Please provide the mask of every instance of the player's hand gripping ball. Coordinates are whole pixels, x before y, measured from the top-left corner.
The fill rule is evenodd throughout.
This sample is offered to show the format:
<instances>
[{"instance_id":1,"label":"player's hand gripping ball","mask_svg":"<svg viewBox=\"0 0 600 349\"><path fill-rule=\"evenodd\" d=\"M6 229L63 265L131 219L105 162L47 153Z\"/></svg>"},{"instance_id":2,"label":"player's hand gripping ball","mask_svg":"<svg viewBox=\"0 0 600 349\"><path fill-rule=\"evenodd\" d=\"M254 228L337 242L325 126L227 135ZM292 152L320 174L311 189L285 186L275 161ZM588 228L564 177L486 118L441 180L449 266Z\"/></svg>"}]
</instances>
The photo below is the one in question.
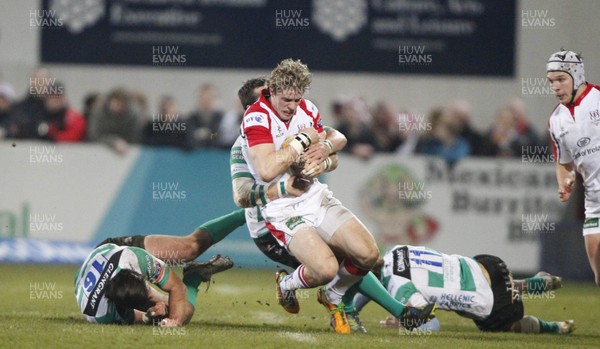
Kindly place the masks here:
<instances>
[{"instance_id":1,"label":"player's hand gripping ball","mask_svg":"<svg viewBox=\"0 0 600 349\"><path fill-rule=\"evenodd\" d=\"M305 166L305 161L300 154L290 166L289 166L287 171L290 175L295 176L292 186L297 189L305 191L313 184L313 180L304 176L302 172ZM295 139L295 135L287 138L283 143L282 148L288 146L291 141Z\"/></svg>"}]
</instances>

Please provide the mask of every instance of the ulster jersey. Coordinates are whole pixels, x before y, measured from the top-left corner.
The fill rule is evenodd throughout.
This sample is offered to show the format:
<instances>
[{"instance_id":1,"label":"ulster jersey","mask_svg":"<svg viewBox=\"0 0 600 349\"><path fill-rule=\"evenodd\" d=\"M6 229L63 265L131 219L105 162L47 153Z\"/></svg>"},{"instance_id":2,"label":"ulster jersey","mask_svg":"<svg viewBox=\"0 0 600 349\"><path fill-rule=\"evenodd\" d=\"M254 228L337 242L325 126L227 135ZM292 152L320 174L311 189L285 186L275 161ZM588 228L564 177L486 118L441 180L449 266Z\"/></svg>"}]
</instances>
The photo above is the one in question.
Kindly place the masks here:
<instances>
[{"instance_id":1,"label":"ulster jersey","mask_svg":"<svg viewBox=\"0 0 600 349\"><path fill-rule=\"evenodd\" d=\"M258 184L267 184L284 180L290 176L287 172L277 177L273 181L266 183L257 172L248 153L250 148L255 145L270 143L274 145L275 150L279 150L286 139L298 134L301 129L314 127L319 133L324 132L319 112L313 103L305 99L301 100L294 115L288 123L281 121L267 98L263 94L260 99L247 109L242 124L242 153L248 164L250 172ZM324 197L327 191L327 186L315 179L309 191L298 197L284 197L273 201L265 206L265 210L261 209L266 219L270 220L274 218L273 212L278 211L285 217L292 211L303 213L302 208L297 206L292 210L280 211L281 208L288 207L304 202L311 197L316 202L320 203L318 196Z\"/></svg>"},{"instance_id":2,"label":"ulster jersey","mask_svg":"<svg viewBox=\"0 0 600 349\"><path fill-rule=\"evenodd\" d=\"M242 131L243 143L242 150L247 161L252 175L256 180L258 184L266 184L262 179L255 169L250 158L246 152L251 147L259 144L270 143L274 144L275 150L279 150L286 139L293 136L297 135L301 129L314 127L320 133L324 131L319 112L315 105L308 100L302 99L299 104L294 115L288 123L281 120L265 96L262 94L258 101L249 107L245 113L242 124Z\"/></svg>"},{"instance_id":3,"label":"ulster jersey","mask_svg":"<svg viewBox=\"0 0 600 349\"><path fill-rule=\"evenodd\" d=\"M568 107L562 104L557 105L549 120L549 130L555 146L555 155L559 163L566 164L573 161L577 172L582 175L586 194L585 204L586 208L586 216L596 217L600 216L600 91L597 86L589 84L583 94L577 99L572 107Z\"/></svg>"},{"instance_id":4,"label":"ulster jersey","mask_svg":"<svg viewBox=\"0 0 600 349\"><path fill-rule=\"evenodd\" d=\"M119 246L112 244L104 244L92 251L78 272L75 282L75 295L79 308L89 322L98 323L133 323L133 309L127 309L125 314L118 312L116 306L104 296L107 282L124 269L130 269L139 273L148 281L162 288L167 283L169 275L169 268L164 262L156 258L143 249L135 247Z\"/></svg>"}]
</instances>

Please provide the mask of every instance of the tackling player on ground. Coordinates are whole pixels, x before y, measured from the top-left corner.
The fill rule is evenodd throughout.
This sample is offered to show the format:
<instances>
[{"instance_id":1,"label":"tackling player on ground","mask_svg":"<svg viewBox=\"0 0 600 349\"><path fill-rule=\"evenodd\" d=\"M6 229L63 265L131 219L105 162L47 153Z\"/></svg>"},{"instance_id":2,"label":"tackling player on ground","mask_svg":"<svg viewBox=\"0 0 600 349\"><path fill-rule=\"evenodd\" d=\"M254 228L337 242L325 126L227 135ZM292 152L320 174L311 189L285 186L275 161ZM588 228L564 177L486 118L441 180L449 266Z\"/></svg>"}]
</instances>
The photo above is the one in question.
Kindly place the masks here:
<instances>
[{"instance_id":1,"label":"tackling player on ground","mask_svg":"<svg viewBox=\"0 0 600 349\"><path fill-rule=\"evenodd\" d=\"M212 274L232 267L233 263L227 258L216 257L208 263L190 263L183 269L183 281L172 271L168 264L152 255L145 250L137 247L122 246L109 243L101 245L91 252L77 273L75 281L75 296L80 309L88 322L105 324L112 323L122 324L149 323L167 327L186 325L192 317L196 306L197 289L202 281L209 282ZM168 295L162 294L148 284L154 284Z\"/></svg>"},{"instance_id":2,"label":"tackling player on ground","mask_svg":"<svg viewBox=\"0 0 600 349\"><path fill-rule=\"evenodd\" d=\"M523 280L514 280L508 267L500 258L489 255L478 255L472 258L458 255L448 255L420 246L397 245L384 255L378 262L374 272L379 275L382 283L391 295L401 302L410 302L415 305L434 301L439 309L453 311L462 316L472 319L480 330L497 332L542 333L569 334L575 329L573 320L554 322L545 321L532 316L524 316L524 309L521 294L539 294L561 287L561 278L540 271L534 277ZM354 300L358 312L368 302L368 298L358 294ZM382 323L389 327L398 327L397 315L393 316ZM344 299L345 304L352 305L353 292L348 292ZM422 326L417 323L415 327Z\"/></svg>"}]
</instances>

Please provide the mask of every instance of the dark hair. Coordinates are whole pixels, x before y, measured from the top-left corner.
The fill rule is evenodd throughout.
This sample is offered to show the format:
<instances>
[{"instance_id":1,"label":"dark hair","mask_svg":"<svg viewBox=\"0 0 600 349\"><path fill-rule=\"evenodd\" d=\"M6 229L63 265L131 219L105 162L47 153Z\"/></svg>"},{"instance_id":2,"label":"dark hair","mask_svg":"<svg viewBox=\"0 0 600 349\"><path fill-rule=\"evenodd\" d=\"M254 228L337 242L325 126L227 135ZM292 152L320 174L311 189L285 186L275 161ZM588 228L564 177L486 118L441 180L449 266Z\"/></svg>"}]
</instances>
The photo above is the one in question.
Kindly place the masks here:
<instances>
[{"instance_id":1,"label":"dark hair","mask_svg":"<svg viewBox=\"0 0 600 349\"><path fill-rule=\"evenodd\" d=\"M107 284L105 294L106 298L114 302L118 309L132 308L145 311L148 307L149 303L149 297L146 282L140 273L137 272L130 269L122 269Z\"/></svg>"},{"instance_id":2,"label":"dark hair","mask_svg":"<svg viewBox=\"0 0 600 349\"><path fill-rule=\"evenodd\" d=\"M246 109L251 105L260 97L254 94L254 89L258 87L265 86L267 83L267 77L261 77L250 79L244 82L238 91L238 97L244 109Z\"/></svg>"}]
</instances>

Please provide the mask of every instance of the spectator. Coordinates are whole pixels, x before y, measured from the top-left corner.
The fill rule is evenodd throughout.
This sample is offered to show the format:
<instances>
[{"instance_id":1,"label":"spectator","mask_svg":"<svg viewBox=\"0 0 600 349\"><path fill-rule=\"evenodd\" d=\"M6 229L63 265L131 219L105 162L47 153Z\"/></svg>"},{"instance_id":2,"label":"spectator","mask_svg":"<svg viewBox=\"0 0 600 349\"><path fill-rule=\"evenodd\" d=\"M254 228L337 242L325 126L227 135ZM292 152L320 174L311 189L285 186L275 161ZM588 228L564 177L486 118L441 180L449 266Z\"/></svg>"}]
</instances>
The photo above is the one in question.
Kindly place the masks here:
<instances>
[{"instance_id":1,"label":"spectator","mask_svg":"<svg viewBox=\"0 0 600 349\"><path fill-rule=\"evenodd\" d=\"M130 143L135 143L139 141L141 137L141 128L143 124L143 118L140 113L134 105L128 92L118 87L109 93L104 104L92 117L90 121L89 134L89 139L92 141L102 142L108 145L119 154L124 154L128 151Z\"/></svg>"},{"instance_id":2,"label":"spectator","mask_svg":"<svg viewBox=\"0 0 600 349\"><path fill-rule=\"evenodd\" d=\"M508 108L512 113L515 119L515 126L518 136L516 144L514 144L517 156L521 156L521 150L523 146L541 146L545 144L541 138L531 126L527 116L525 104L522 99L515 97L508 102Z\"/></svg>"},{"instance_id":3,"label":"spectator","mask_svg":"<svg viewBox=\"0 0 600 349\"><path fill-rule=\"evenodd\" d=\"M226 148L230 148L236 140L240 133L240 127L244 113L244 110L241 105L239 101L237 98L233 101L234 107L228 111L224 114L219 125L217 139L216 143L220 147Z\"/></svg>"},{"instance_id":4,"label":"spectator","mask_svg":"<svg viewBox=\"0 0 600 349\"><path fill-rule=\"evenodd\" d=\"M104 99L101 93L97 92L92 92L84 95L84 104L83 113L86 123L90 121L92 115L98 111L103 105Z\"/></svg>"},{"instance_id":5,"label":"spectator","mask_svg":"<svg viewBox=\"0 0 600 349\"><path fill-rule=\"evenodd\" d=\"M375 149L375 145L377 141L375 135L369 127L368 123L364 121L370 119L366 105L362 99L353 97L350 101L344 104L343 110L340 116L341 120L337 126L337 130L345 135L347 139L347 143L344 150L364 160L368 160L374 155Z\"/></svg>"},{"instance_id":6,"label":"spectator","mask_svg":"<svg viewBox=\"0 0 600 349\"><path fill-rule=\"evenodd\" d=\"M450 117L456 121L458 132L469 144L471 151L471 155L478 156L493 156L493 148L489 140L473 128L471 121L471 107L470 103L464 100L454 101L449 107L448 110Z\"/></svg>"},{"instance_id":7,"label":"spectator","mask_svg":"<svg viewBox=\"0 0 600 349\"><path fill-rule=\"evenodd\" d=\"M187 122L181 116L180 110L176 103L175 99L171 96L166 95L161 97L159 103L159 109L158 113L153 115L151 120L147 122L143 130L143 143L147 145L158 146L173 146L188 150L193 148L193 142L187 129Z\"/></svg>"},{"instance_id":8,"label":"spectator","mask_svg":"<svg viewBox=\"0 0 600 349\"><path fill-rule=\"evenodd\" d=\"M425 124L420 123L416 114L404 109L398 115L398 121L395 126L398 130L402 144L396 149L396 154L403 156L414 154L422 134L431 131L429 123Z\"/></svg>"},{"instance_id":9,"label":"spectator","mask_svg":"<svg viewBox=\"0 0 600 349\"><path fill-rule=\"evenodd\" d=\"M15 99L16 101L16 96L15 92L13 88L10 84L6 83L0 83L0 139L2 139L6 136L7 132L7 128L9 124L9 120L10 114L12 110Z\"/></svg>"},{"instance_id":10,"label":"spectator","mask_svg":"<svg viewBox=\"0 0 600 349\"><path fill-rule=\"evenodd\" d=\"M85 138L86 126L86 122L82 114L69 106L65 94L66 91L63 84L59 82L54 82L48 89L49 92L43 97L44 111L44 120L38 128L41 137L57 142L82 142Z\"/></svg>"},{"instance_id":11,"label":"spectator","mask_svg":"<svg viewBox=\"0 0 600 349\"><path fill-rule=\"evenodd\" d=\"M492 143L492 154L498 157L509 157L518 156L518 153L515 153L515 149L514 144L517 144L518 133L515 126L515 117L509 108L502 108L496 112L495 121L489 133L489 138Z\"/></svg>"},{"instance_id":12,"label":"spectator","mask_svg":"<svg viewBox=\"0 0 600 349\"><path fill-rule=\"evenodd\" d=\"M446 161L448 165L452 167L461 159L470 154L470 147L468 143L459 133L456 121L449 112L440 109L434 109L430 116L432 128L431 136L424 138L419 147L419 151L424 154L433 155L441 157Z\"/></svg>"},{"instance_id":13,"label":"spectator","mask_svg":"<svg viewBox=\"0 0 600 349\"><path fill-rule=\"evenodd\" d=\"M200 87L197 98L197 109L191 113L188 119L190 127L190 132L192 132L194 141L197 147L205 147L215 145L220 123L223 116L223 112L217 109L218 95L217 90L215 86L207 83Z\"/></svg>"},{"instance_id":14,"label":"spectator","mask_svg":"<svg viewBox=\"0 0 600 349\"><path fill-rule=\"evenodd\" d=\"M398 123L398 114L395 107L391 103L384 101L380 101L375 107L373 111L373 116L371 124L371 128L376 138L376 150L382 152L393 152L402 144L403 140L401 138Z\"/></svg>"},{"instance_id":15,"label":"spectator","mask_svg":"<svg viewBox=\"0 0 600 349\"><path fill-rule=\"evenodd\" d=\"M9 125L7 128L7 137L12 138L36 138L40 137L38 127L43 121L45 112L43 98L44 94L47 93L48 86L52 80L47 69L41 67L36 69L31 73L29 81L29 88L25 98L14 105L8 121Z\"/></svg>"}]
</instances>

